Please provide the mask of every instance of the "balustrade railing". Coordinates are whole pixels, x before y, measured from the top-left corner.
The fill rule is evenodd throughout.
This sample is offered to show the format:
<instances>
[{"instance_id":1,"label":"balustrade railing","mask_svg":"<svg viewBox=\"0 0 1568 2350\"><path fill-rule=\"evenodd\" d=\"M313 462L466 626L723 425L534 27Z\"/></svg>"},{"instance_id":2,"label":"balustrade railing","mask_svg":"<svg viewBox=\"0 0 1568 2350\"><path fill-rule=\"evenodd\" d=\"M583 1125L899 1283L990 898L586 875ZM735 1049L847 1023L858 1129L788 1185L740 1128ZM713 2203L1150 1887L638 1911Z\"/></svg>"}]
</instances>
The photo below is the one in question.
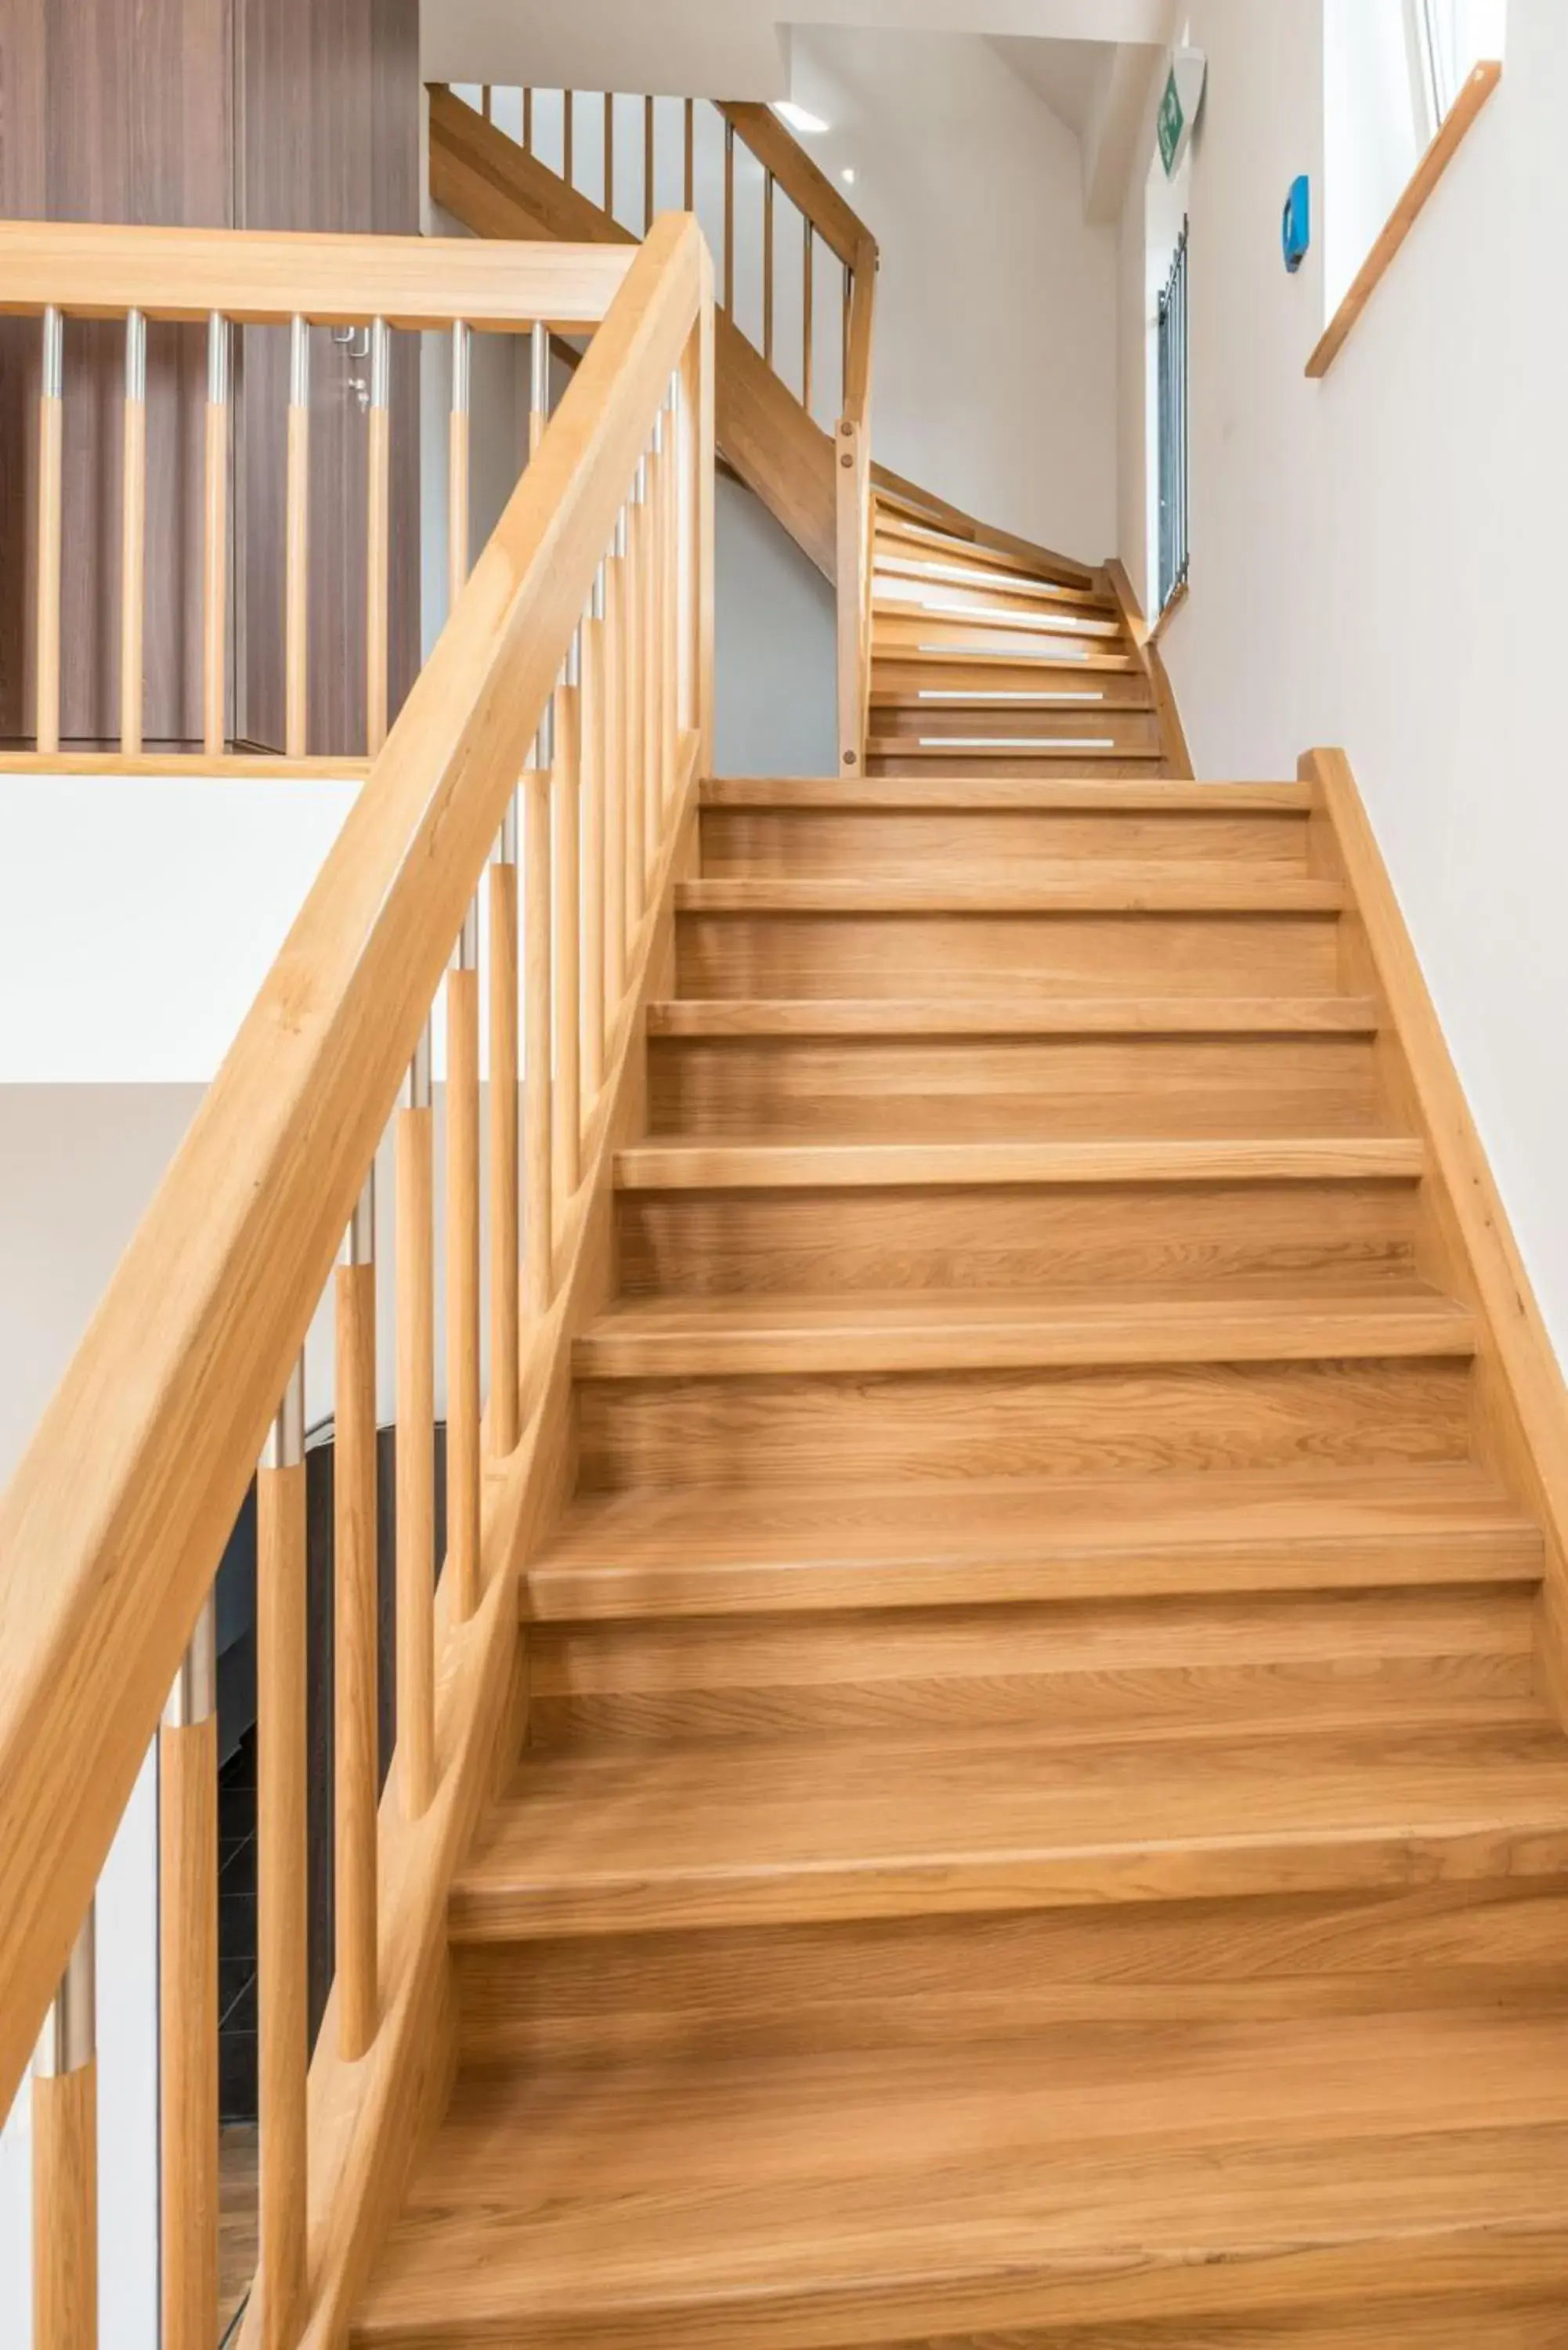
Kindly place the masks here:
<instances>
[{"instance_id":1,"label":"balustrade railing","mask_svg":"<svg viewBox=\"0 0 1568 2350\"><path fill-rule=\"evenodd\" d=\"M472 84L452 92L597 209L617 233L640 236L659 204L678 203L702 222L718 261L718 305L724 317L832 442L834 532L831 555L838 598L838 730L841 771L857 775L863 763L869 691L872 470L869 416L877 244L839 191L768 105Z\"/></svg>"},{"instance_id":2,"label":"balustrade railing","mask_svg":"<svg viewBox=\"0 0 1568 2350\"><path fill-rule=\"evenodd\" d=\"M96 2157L92 1892L150 1738L160 1743L163 2350L212 2350L217 2337L216 1825L212 1577L253 1473L256 1474L260 2257L244 2341L273 2350L338 2336L362 2244L409 2127L409 2080L424 2076L447 1877L462 1846L515 1640L515 1571L532 1492L554 1472L547 1412L567 1379L568 1324L608 1181L615 1101L711 723L712 272L694 223L661 219L637 253L68 231L4 232L8 301L44 318L47 402L58 400L61 314L213 316L212 409L223 408L226 321L372 317L372 408L386 380L376 342L391 328L444 322L452 333L450 619L0 1506L0 2113L34 2054L35 2350L80 2350L96 2342L96 2197L115 2188ZM308 2011L306 1426L327 1408L334 1417L334 1985L312 2057ZM545 366L535 369L534 454L472 573L468 570L468 335L499 324L594 329L585 359L552 417ZM384 1793L378 1721L378 1319L390 1315L396 1451L395 1739ZM306 1394L303 1342L325 1293L335 1336L331 1393ZM438 1379L445 1388L446 1519L438 1541L434 1475ZM52 609L58 565L45 535L38 591ZM435 1187L437 1114L445 1118L444 1184Z\"/></svg>"}]
</instances>

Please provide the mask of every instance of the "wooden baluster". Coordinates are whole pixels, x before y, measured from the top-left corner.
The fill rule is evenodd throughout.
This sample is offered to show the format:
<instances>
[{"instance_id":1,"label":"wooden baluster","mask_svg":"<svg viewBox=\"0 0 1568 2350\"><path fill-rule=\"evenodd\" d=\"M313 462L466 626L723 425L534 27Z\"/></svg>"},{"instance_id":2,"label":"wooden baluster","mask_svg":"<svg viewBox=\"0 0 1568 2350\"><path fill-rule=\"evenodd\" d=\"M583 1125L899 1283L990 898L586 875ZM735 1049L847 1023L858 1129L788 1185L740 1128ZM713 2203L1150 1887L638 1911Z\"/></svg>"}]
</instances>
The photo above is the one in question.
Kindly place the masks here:
<instances>
[{"instance_id":1,"label":"wooden baluster","mask_svg":"<svg viewBox=\"0 0 1568 2350\"><path fill-rule=\"evenodd\" d=\"M377 2025L377 1809L379 1788L377 1628L378 1617L375 1170L371 1166L348 1228L335 1276L336 1366L334 1490L335 1604L334 1663L336 1981L340 2054L354 2062L369 2048Z\"/></svg>"},{"instance_id":2,"label":"wooden baluster","mask_svg":"<svg viewBox=\"0 0 1568 2350\"><path fill-rule=\"evenodd\" d=\"M422 1816L434 1794L434 1417L433 1128L431 1028L427 1022L409 1068L395 1123L395 1302L397 1410L395 1471L397 1752L404 1814L410 1820Z\"/></svg>"},{"instance_id":3,"label":"wooden baluster","mask_svg":"<svg viewBox=\"0 0 1568 2350\"><path fill-rule=\"evenodd\" d=\"M520 1433L519 1373L518 1033L519 1019L517 816L514 796L503 822L489 872L490 1087L490 1357L489 1448L499 1458L512 1452Z\"/></svg>"},{"instance_id":4,"label":"wooden baluster","mask_svg":"<svg viewBox=\"0 0 1568 2350\"><path fill-rule=\"evenodd\" d=\"M39 752L56 752L59 749L63 421L63 313L51 306L43 314L39 432L36 589L36 743Z\"/></svg>"},{"instance_id":5,"label":"wooden baluster","mask_svg":"<svg viewBox=\"0 0 1568 2350\"><path fill-rule=\"evenodd\" d=\"M389 332L383 318L376 318L369 328L369 405L368 412L368 484L366 639L366 729L368 755L374 759L386 741L389 713Z\"/></svg>"},{"instance_id":6,"label":"wooden baluster","mask_svg":"<svg viewBox=\"0 0 1568 2350\"><path fill-rule=\"evenodd\" d=\"M574 182L574 170L575 91L566 89L563 93L563 155L562 176L569 187Z\"/></svg>"},{"instance_id":7,"label":"wooden baluster","mask_svg":"<svg viewBox=\"0 0 1568 2350\"><path fill-rule=\"evenodd\" d=\"M764 174L763 192L763 316L764 360L772 366L774 355L774 177L770 170Z\"/></svg>"},{"instance_id":8,"label":"wooden baluster","mask_svg":"<svg viewBox=\"0 0 1568 2350\"><path fill-rule=\"evenodd\" d=\"M208 382L205 421L202 588L202 678L203 747L209 758L222 756L227 741L228 507L230 337L227 318L213 311L208 320Z\"/></svg>"},{"instance_id":9,"label":"wooden baluster","mask_svg":"<svg viewBox=\"0 0 1568 2350\"><path fill-rule=\"evenodd\" d=\"M723 226L723 285L722 306L727 316L733 319L734 261L734 240L733 224L735 163L735 132L733 124L726 120L724 133Z\"/></svg>"},{"instance_id":10,"label":"wooden baluster","mask_svg":"<svg viewBox=\"0 0 1568 2350\"><path fill-rule=\"evenodd\" d=\"M32 2158L33 2350L98 2350L98 2154L94 1909L89 1906L35 2054L31 2097Z\"/></svg>"},{"instance_id":11,"label":"wooden baluster","mask_svg":"<svg viewBox=\"0 0 1568 2350\"><path fill-rule=\"evenodd\" d=\"M556 696L556 754L552 782L553 906L554 965L552 988L556 1098L553 1120L555 1194L563 1211L578 1187L581 1153L581 1071L580 820L583 627L580 622L569 648L564 680Z\"/></svg>"},{"instance_id":12,"label":"wooden baluster","mask_svg":"<svg viewBox=\"0 0 1568 2350\"><path fill-rule=\"evenodd\" d=\"M614 179L615 102L614 94L607 91L604 98L604 212L608 218L614 218Z\"/></svg>"},{"instance_id":13,"label":"wooden baluster","mask_svg":"<svg viewBox=\"0 0 1568 2350\"><path fill-rule=\"evenodd\" d=\"M582 632L579 728L583 938L581 943L581 1071L585 1108L591 1110L603 1088L606 1035L606 883L605 833L606 717L605 669L606 565L602 559L596 573L587 618Z\"/></svg>"},{"instance_id":14,"label":"wooden baluster","mask_svg":"<svg viewBox=\"0 0 1568 2350\"><path fill-rule=\"evenodd\" d=\"M209 1593L166 1705L159 1737L159 1895L161 2350L213 2350L218 2335L218 2032L217 1668L215 1607Z\"/></svg>"},{"instance_id":15,"label":"wooden baluster","mask_svg":"<svg viewBox=\"0 0 1568 2350\"><path fill-rule=\"evenodd\" d=\"M487 122L493 121L493 99L492 85L482 85L481 95L481 110L483 119Z\"/></svg>"},{"instance_id":16,"label":"wooden baluster","mask_svg":"<svg viewBox=\"0 0 1568 2350\"><path fill-rule=\"evenodd\" d=\"M445 1572L451 1578L452 1615L460 1622L472 1616L480 1596L480 1281L479 1177L480 1157L478 906L475 899L466 913L445 983L447 1020L446 1200L447 1538Z\"/></svg>"},{"instance_id":17,"label":"wooden baluster","mask_svg":"<svg viewBox=\"0 0 1568 2350\"><path fill-rule=\"evenodd\" d=\"M694 138L694 100L688 97L684 102L683 141L683 186L684 208L689 213L695 211Z\"/></svg>"},{"instance_id":18,"label":"wooden baluster","mask_svg":"<svg viewBox=\"0 0 1568 2350\"><path fill-rule=\"evenodd\" d=\"M548 423L550 404L550 333L547 324L537 321L531 329L530 347L530 380L529 456L536 454Z\"/></svg>"},{"instance_id":19,"label":"wooden baluster","mask_svg":"<svg viewBox=\"0 0 1568 2350\"><path fill-rule=\"evenodd\" d=\"M685 497L682 562L688 613L684 665L687 723L698 736L698 762L702 772L711 773L713 747L714 555L714 339L711 328L701 321L690 338L681 364Z\"/></svg>"},{"instance_id":20,"label":"wooden baluster","mask_svg":"<svg viewBox=\"0 0 1568 2350\"><path fill-rule=\"evenodd\" d=\"M644 103L644 219L645 235L651 228L655 213L655 100L652 95L647 95Z\"/></svg>"},{"instance_id":21,"label":"wooden baluster","mask_svg":"<svg viewBox=\"0 0 1568 2350\"><path fill-rule=\"evenodd\" d=\"M256 1649L259 2240L255 2290L261 2350L296 2350L305 2312L307 2195L306 2082L308 2060L307 1585L304 1357L297 1358L267 1439L257 1476Z\"/></svg>"},{"instance_id":22,"label":"wooden baluster","mask_svg":"<svg viewBox=\"0 0 1568 2350\"><path fill-rule=\"evenodd\" d=\"M286 686L285 749L289 757L303 757L307 750L307 691L308 674L307 615L310 355L308 322L297 315L291 322L289 407L287 411L285 507L285 644Z\"/></svg>"},{"instance_id":23,"label":"wooden baluster","mask_svg":"<svg viewBox=\"0 0 1568 2350\"><path fill-rule=\"evenodd\" d=\"M141 752L143 741L143 641L145 580L146 442L146 320L140 309L127 314L123 417L120 650L120 746L123 754L134 755Z\"/></svg>"},{"instance_id":24,"label":"wooden baluster","mask_svg":"<svg viewBox=\"0 0 1568 2350\"><path fill-rule=\"evenodd\" d=\"M813 225L808 216L804 217L803 299L803 376L802 404L809 413L812 406L813 368L814 244Z\"/></svg>"},{"instance_id":25,"label":"wooden baluster","mask_svg":"<svg viewBox=\"0 0 1568 2350\"><path fill-rule=\"evenodd\" d=\"M658 650L659 625L658 598L659 520L662 494L662 419L656 413L650 449L646 460L647 489L641 533L642 692L642 753L645 780L641 795L642 822L640 845L641 892L646 905L657 846L663 796L663 734Z\"/></svg>"},{"instance_id":26,"label":"wooden baluster","mask_svg":"<svg viewBox=\"0 0 1568 2350\"><path fill-rule=\"evenodd\" d=\"M531 152L533 140L533 93L531 88L524 88L522 94L522 143L524 152Z\"/></svg>"},{"instance_id":27,"label":"wooden baluster","mask_svg":"<svg viewBox=\"0 0 1568 2350\"><path fill-rule=\"evenodd\" d=\"M627 951L625 712L625 669L628 657L625 630L628 517L624 505L618 516L607 575L607 604L604 634L604 831L606 893L605 920L605 1013L607 1046L618 1017L624 990Z\"/></svg>"},{"instance_id":28,"label":"wooden baluster","mask_svg":"<svg viewBox=\"0 0 1568 2350\"><path fill-rule=\"evenodd\" d=\"M846 405L849 377L850 332L854 286L853 269L846 262L843 267L843 286L841 342L841 366L839 403L841 409Z\"/></svg>"},{"instance_id":29,"label":"wooden baluster","mask_svg":"<svg viewBox=\"0 0 1568 2350\"><path fill-rule=\"evenodd\" d=\"M549 704L541 723L538 762L524 776L524 1273L527 1313L535 1323L548 1313L553 1296L554 1217L553 1207L552 1077L551 775L555 754L553 709Z\"/></svg>"},{"instance_id":30,"label":"wooden baluster","mask_svg":"<svg viewBox=\"0 0 1568 2350\"><path fill-rule=\"evenodd\" d=\"M671 375L660 423L663 443L659 594L662 626L660 647L664 790L660 812L659 846L662 849L665 828L677 782L679 715L678 707L679 607L677 585L680 471L680 443L677 408L679 376Z\"/></svg>"},{"instance_id":31,"label":"wooden baluster","mask_svg":"<svg viewBox=\"0 0 1568 2350\"><path fill-rule=\"evenodd\" d=\"M470 429L472 331L466 324L458 321L452 328L451 401L449 416L448 517L448 577L449 615L457 603L470 569Z\"/></svg>"},{"instance_id":32,"label":"wooden baluster","mask_svg":"<svg viewBox=\"0 0 1568 2350\"><path fill-rule=\"evenodd\" d=\"M638 461L628 504L627 553L622 567L621 629L624 724L622 759L626 879L625 893L626 931L628 959L645 909L645 861L643 848L647 784L644 556L646 530L647 457Z\"/></svg>"}]
</instances>

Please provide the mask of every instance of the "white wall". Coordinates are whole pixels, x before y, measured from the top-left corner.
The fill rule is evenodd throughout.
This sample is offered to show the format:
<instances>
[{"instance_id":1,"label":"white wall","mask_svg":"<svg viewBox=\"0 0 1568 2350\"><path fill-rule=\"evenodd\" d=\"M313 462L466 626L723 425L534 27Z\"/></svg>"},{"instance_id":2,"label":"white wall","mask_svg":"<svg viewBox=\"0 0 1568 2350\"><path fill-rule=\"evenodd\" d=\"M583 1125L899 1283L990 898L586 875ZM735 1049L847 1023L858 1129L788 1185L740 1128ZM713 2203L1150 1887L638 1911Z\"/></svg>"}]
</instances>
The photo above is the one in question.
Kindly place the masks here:
<instances>
[{"instance_id":1,"label":"white wall","mask_svg":"<svg viewBox=\"0 0 1568 2350\"><path fill-rule=\"evenodd\" d=\"M873 445L880 460L971 512L1094 562L1112 550L1116 525L1116 253L1114 231L1085 224L1078 141L982 37L969 36L797 29L793 45L793 95L836 127L826 162L854 162L853 204L879 240Z\"/></svg>"},{"instance_id":2,"label":"white wall","mask_svg":"<svg viewBox=\"0 0 1568 2350\"><path fill-rule=\"evenodd\" d=\"M749 490L721 475L717 484L715 531L716 608L714 759L717 772L729 775L818 775L836 772L836 610L833 590Z\"/></svg>"},{"instance_id":3,"label":"white wall","mask_svg":"<svg viewBox=\"0 0 1568 2350\"><path fill-rule=\"evenodd\" d=\"M1561 671L1560 550L1568 534L1568 442L1562 431L1568 317L1557 297L1562 102L1568 87L1568 12L1558 0L1511 0L1505 77L1324 382L1302 372L1324 322L1322 243L1293 281L1279 257L1279 210L1295 171L1323 171L1321 0L1192 0L1193 37L1210 55L1209 101L1194 150L1191 218L1192 593L1171 624L1164 648L1200 774L1287 776L1310 743L1343 743L1352 760L1558 1348L1568 1345L1568 1223L1561 1214L1562 1169L1568 1157L1568 1057L1552 1048L1568 988L1568 932L1560 906L1568 838L1557 681ZM1142 485L1128 474L1122 494L1124 557L1139 559ZM1128 203L1123 255L1124 300L1135 277L1140 203ZM1123 382L1124 426L1137 400L1130 369Z\"/></svg>"},{"instance_id":4,"label":"white wall","mask_svg":"<svg viewBox=\"0 0 1568 2350\"><path fill-rule=\"evenodd\" d=\"M0 931L0 1086L204 1083L215 1071L354 800L358 785L348 780L159 778L0 774L0 832L11 882Z\"/></svg>"}]
</instances>

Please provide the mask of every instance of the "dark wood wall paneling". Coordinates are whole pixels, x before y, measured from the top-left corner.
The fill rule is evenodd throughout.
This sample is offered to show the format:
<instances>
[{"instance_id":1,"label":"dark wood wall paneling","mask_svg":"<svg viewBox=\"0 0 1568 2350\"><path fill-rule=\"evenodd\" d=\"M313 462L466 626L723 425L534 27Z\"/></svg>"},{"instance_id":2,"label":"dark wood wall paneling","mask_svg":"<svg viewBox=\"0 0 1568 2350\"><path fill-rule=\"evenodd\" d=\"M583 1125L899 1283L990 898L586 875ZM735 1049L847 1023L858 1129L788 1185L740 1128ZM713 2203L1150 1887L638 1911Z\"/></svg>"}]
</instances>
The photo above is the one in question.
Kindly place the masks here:
<instances>
[{"instance_id":1,"label":"dark wood wall paneling","mask_svg":"<svg viewBox=\"0 0 1568 2350\"><path fill-rule=\"evenodd\" d=\"M8 217L413 232L419 228L417 0L0 0L0 213ZM123 336L118 327L72 320L67 329L62 733L67 741L113 742L119 724L119 567ZM206 358L202 329L157 326L148 335L147 739L187 743L199 738L201 472ZM365 433L345 354L321 334L314 369L312 749L351 752L363 747ZM281 749L281 503L286 338L247 332L235 359L240 422L235 494L235 733ZM0 321L0 740L23 740L32 729L31 629L38 330L31 321ZM418 661L418 356L413 338L398 338L394 366L392 678L395 708Z\"/></svg>"}]
</instances>

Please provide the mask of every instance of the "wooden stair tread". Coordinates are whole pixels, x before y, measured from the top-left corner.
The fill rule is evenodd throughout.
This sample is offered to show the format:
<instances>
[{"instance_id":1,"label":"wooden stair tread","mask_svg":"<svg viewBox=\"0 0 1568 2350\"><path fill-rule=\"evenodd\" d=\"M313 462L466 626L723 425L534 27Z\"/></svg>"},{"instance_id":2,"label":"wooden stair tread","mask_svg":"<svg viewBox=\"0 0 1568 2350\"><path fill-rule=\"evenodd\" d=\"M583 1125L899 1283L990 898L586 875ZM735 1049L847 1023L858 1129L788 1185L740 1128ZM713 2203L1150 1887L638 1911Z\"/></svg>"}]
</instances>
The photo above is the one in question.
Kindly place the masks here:
<instances>
[{"instance_id":1,"label":"wooden stair tread","mask_svg":"<svg viewBox=\"0 0 1568 2350\"><path fill-rule=\"evenodd\" d=\"M580 1496L521 1580L524 1616L544 1621L1093 1598L1112 1600L1179 1592L1310 1590L1539 1582L1544 1556L1540 1530L1484 1473L1469 1464L1435 1464L1418 1471L1188 1473L1096 1482L1012 1480L944 1487L803 1486L795 1490L642 1489Z\"/></svg>"},{"instance_id":2,"label":"wooden stair tread","mask_svg":"<svg viewBox=\"0 0 1568 2350\"><path fill-rule=\"evenodd\" d=\"M961 565L935 550L926 555L898 553L885 547L876 550L873 567L873 591L884 590L883 599L894 609L919 599L905 592L928 586L939 598L950 594L1012 599L1014 608L1064 612L1105 618L1120 631L1120 615L1114 601L1096 593L973 562Z\"/></svg>"},{"instance_id":3,"label":"wooden stair tread","mask_svg":"<svg viewBox=\"0 0 1568 2350\"><path fill-rule=\"evenodd\" d=\"M970 779L921 776L913 778L763 777L722 776L705 779L701 790L703 806L875 810L939 808L961 812L1023 809L1042 811L1241 815L1293 813L1306 817L1313 805L1309 788L1301 783L1077 777Z\"/></svg>"},{"instance_id":4,"label":"wooden stair tread","mask_svg":"<svg viewBox=\"0 0 1568 2350\"><path fill-rule=\"evenodd\" d=\"M1072 579L1058 578L1056 572L1023 554L953 535L892 512L878 493L873 536L874 551L929 556L938 560L961 564L967 560L981 567L1008 573L1027 581L1077 587L1080 592L1093 592L1092 576L1085 571Z\"/></svg>"},{"instance_id":5,"label":"wooden stair tread","mask_svg":"<svg viewBox=\"0 0 1568 2350\"><path fill-rule=\"evenodd\" d=\"M649 1007L649 1034L653 1037L1109 1035L1210 1036L1220 1035L1373 1035L1380 1024L1374 1000L1363 996L1183 998L1166 997L1026 999L808 999L680 998L656 1001Z\"/></svg>"},{"instance_id":6,"label":"wooden stair tread","mask_svg":"<svg viewBox=\"0 0 1568 2350\"><path fill-rule=\"evenodd\" d=\"M1051 914L1055 912L1332 914L1342 910L1344 894L1336 883L1317 879L1227 865L1178 867L1168 862L1126 863L1086 859L1057 866L1040 859L1023 878L942 876L848 880L832 878L737 877L691 879L676 883L677 912L707 914L904 914L908 913Z\"/></svg>"},{"instance_id":7,"label":"wooden stair tread","mask_svg":"<svg viewBox=\"0 0 1568 2350\"><path fill-rule=\"evenodd\" d=\"M468 2074L416 2170L406 2210L381 2254L354 2334L363 2345L639 2343L681 2350L888 2342L1121 2316L1175 2315L1171 2350L1204 2315L1295 2305L1316 2281L1351 2294L1452 2276L1459 2263L1508 2252L1545 2283L1561 2273L1568 2203L1568 2016L1461 2009L1362 2018L1058 2027L1011 2043L676 2061L595 2071L507 2069Z\"/></svg>"},{"instance_id":8,"label":"wooden stair tread","mask_svg":"<svg viewBox=\"0 0 1568 2350\"><path fill-rule=\"evenodd\" d=\"M601 1315L574 1345L576 1376L597 1379L1074 1367L1304 1360L1455 1358L1473 1352L1476 1327L1468 1306L1428 1289L1400 1290L1386 1282L1336 1295L1279 1283L1252 1296L1237 1290L1170 1295L1096 1293L1029 1295L1017 1289L832 1297L774 1294L621 1301Z\"/></svg>"},{"instance_id":9,"label":"wooden stair tread","mask_svg":"<svg viewBox=\"0 0 1568 2350\"><path fill-rule=\"evenodd\" d=\"M1017 647L1003 649L975 645L907 641L882 632L872 646L872 679L886 667L971 666L1010 673L1017 677L1075 678L1136 673L1138 664L1131 653L1079 649L1053 655L1049 650L1030 655Z\"/></svg>"},{"instance_id":10,"label":"wooden stair tread","mask_svg":"<svg viewBox=\"0 0 1568 2350\"><path fill-rule=\"evenodd\" d=\"M616 1180L621 1189L654 1190L806 1189L838 1186L876 1187L1084 1184L1095 1183L1417 1180L1425 1170L1425 1148L1417 1138L1382 1134L1194 1139L1157 1136L1073 1140L819 1143L644 1141L616 1153Z\"/></svg>"},{"instance_id":11,"label":"wooden stair tread","mask_svg":"<svg viewBox=\"0 0 1568 2350\"><path fill-rule=\"evenodd\" d=\"M455 1939L508 1939L707 1926L1242 1897L1563 1874L1568 1868L1568 1742L1543 1711L1539 1726L1310 1729L1293 1721L1284 1733L1060 1746L1028 1725L922 1735L530 1753L484 1822L453 1886L450 1926Z\"/></svg>"}]
</instances>

